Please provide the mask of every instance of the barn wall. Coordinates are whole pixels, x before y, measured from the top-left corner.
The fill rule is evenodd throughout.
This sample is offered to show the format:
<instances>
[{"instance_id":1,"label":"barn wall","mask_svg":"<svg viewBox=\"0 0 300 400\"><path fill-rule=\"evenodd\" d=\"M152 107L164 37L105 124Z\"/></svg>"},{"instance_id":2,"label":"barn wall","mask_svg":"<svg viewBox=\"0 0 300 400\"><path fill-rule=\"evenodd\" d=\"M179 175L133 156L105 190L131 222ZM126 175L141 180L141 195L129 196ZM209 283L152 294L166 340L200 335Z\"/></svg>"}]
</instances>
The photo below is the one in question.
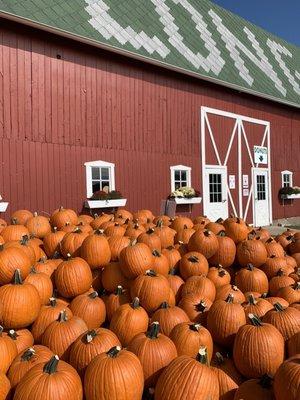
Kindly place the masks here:
<instances>
[{"instance_id":1,"label":"barn wall","mask_svg":"<svg viewBox=\"0 0 300 400\"><path fill-rule=\"evenodd\" d=\"M183 164L192 166L192 185L202 191L200 148L200 107L206 106L271 121L273 200L273 216L277 218L300 215L300 201L291 202L283 207L276 196L281 185L281 170L286 169L294 171L294 184L300 185L300 111L242 94L118 56L7 22L1 21L0 42L0 193L12 205L10 210L24 207L48 212L61 204L80 210L86 195L84 162L100 159L116 163L116 186L128 200L128 209L150 208L159 213L161 201L170 193L170 165ZM218 128L220 132L220 147L224 132L232 130L232 123L224 121ZM195 213L200 213L200 206L195 206Z\"/></svg>"}]
</instances>

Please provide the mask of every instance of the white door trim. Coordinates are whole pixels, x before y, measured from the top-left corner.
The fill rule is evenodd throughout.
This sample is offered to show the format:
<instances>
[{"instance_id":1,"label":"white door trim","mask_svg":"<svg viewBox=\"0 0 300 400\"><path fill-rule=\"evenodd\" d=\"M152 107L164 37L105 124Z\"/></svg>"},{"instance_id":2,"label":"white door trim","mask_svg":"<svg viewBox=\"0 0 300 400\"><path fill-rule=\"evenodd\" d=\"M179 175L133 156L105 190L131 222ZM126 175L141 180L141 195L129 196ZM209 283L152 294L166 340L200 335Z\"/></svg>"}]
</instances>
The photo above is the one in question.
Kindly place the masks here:
<instances>
[{"instance_id":1,"label":"white door trim","mask_svg":"<svg viewBox=\"0 0 300 400\"><path fill-rule=\"evenodd\" d=\"M251 187L252 193L252 199L253 219L254 219L253 223L255 223L255 189L254 185L256 184L254 177L255 171L260 172L258 171L267 172L268 174L268 198L269 218L269 224L272 224L272 196L270 190L270 180L271 182L270 168L251 167L252 183Z\"/></svg>"},{"instance_id":2,"label":"white door trim","mask_svg":"<svg viewBox=\"0 0 300 400\"><path fill-rule=\"evenodd\" d=\"M260 164L254 164L254 162L243 122L247 122L258 125L264 126L265 128L261 146L267 146L268 150L268 175L269 187L268 185L269 198L270 223L272 223L272 203L271 180L271 157L270 126L270 122L226 111L215 109L208 107L202 106L200 115L201 136L201 148L202 170L202 189L204 194L206 189L204 176L206 167L206 128L208 132L214 151L219 166L227 166L227 164L235 137L237 134L238 144L238 172L237 170L239 188L238 197L238 207L236 208L230 191L228 187L228 182L226 182L228 198L235 215L246 219L254 192L253 183L253 172L252 175L252 183L249 191L249 195L245 209L243 211L243 196L242 175L243 155L241 150L243 141L245 143L251 166L258 168ZM234 126L230 139L224 162L222 162L214 137L214 135L209 120L209 114L230 118L236 120Z\"/></svg>"},{"instance_id":3,"label":"white door trim","mask_svg":"<svg viewBox=\"0 0 300 400\"><path fill-rule=\"evenodd\" d=\"M216 205L220 203L213 203L210 202L209 193L209 189L206 184L206 187L205 185L207 176L205 175L210 173L214 173L218 174L220 170L225 172L222 175L221 184L222 182L222 202L227 209L226 218L228 215L228 198L229 198L228 194L230 193L228 190L228 179L227 166L219 165L215 164L217 165L205 165L205 170L203 178L204 182L205 190L203 193L203 203L204 215L207 215L211 213L211 208L212 204ZM216 219L218 219L222 215L218 215ZM225 176L225 178L223 181L223 176Z\"/></svg>"}]
</instances>

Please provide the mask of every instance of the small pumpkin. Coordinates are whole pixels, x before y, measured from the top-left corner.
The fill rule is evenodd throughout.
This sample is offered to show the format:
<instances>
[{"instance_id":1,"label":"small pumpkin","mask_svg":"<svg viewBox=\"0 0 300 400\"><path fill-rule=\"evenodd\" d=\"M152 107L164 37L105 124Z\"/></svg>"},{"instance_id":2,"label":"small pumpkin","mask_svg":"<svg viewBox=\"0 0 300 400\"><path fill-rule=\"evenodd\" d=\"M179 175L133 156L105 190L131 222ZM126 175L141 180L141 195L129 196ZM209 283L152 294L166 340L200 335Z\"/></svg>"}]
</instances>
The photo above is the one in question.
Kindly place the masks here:
<instances>
[{"instance_id":1,"label":"small pumpkin","mask_svg":"<svg viewBox=\"0 0 300 400\"><path fill-rule=\"evenodd\" d=\"M226 300L230 294L232 294L234 299L233 298L234 303L244 303L246 300L245 296L242 292L237 286L229 284L228 284L217 288L216 297L215 295L215 300Z\"/></svg>"},{"instance_id":2,"label":"small pumpkin","mask_svg":"<svg viewBox=\"0 0 300 400\"><path fill-rule=\"evenodd\" d=\"M182 322L190 322L188 317L184 310L176 306L170 306L167 302L163 302L158 310L152 315L151 322L159 322L161 329L161 331L164 335L169 336L173 328L178 324Z\"/></svg>"},{"instance_id":3,"label":"small pumpkin","mask_svg":"<svg viewBox=\"0 0 300 400\"><path fill-rule=\"evenodd\" d=\"M192 277L188 278L182 288L181 295L182 296L184 296L190 293L196 293L204 298L214 301L216 296L216 290L215 286L212 281L211 281L207 278L204 276L190 276Z\"/></svg>"},{"instance_id":4,"label":"small pumpkin","mask_svg":"<svg viewBox=\"0 0 300 400\"><path fill-rule=\"evenodd\" d=\"M278 244L274 238L270 237L265 243L265 245L267 252L268 257L272 256L273 255L277 257L284 257L285 253L285 252L282 246L281 246L279 242Z\"/></svg>"},{"instance_id":5,"label":"small pumpkin","mask_svg":"<svg viewBox=\"0 0 300 400\"><path fill-rule=\"evenodd\" d=\"M4 335L2 326L0 326L0 355L1 353L0 362L0 373L2 373L6 374L10 366L17 355L18 353L17 347L15 341L12 340L8 335ZM1 385L0 388L1 390Z\"/></svg>"},{"instance_id":6,"label":"small pumpkin","mask_svg":"<svg viewBox=\"0 0 300 400\"><path fill-rule=\"evenodd\" d=\"M217 267L210 267L207 276L208 280L209 279L213 282L216 288L216 289L220 287L225 285L230 284L231 278L230 274L229 273L226 269L224 269L222 265L218 265Z\"/></svg>"},{"instance_id":7,"label":"small pumpkin","mask_svg":"<svg viewBox=\"0 0 300 400\"><path fill-rule=\"evenodd\" d=\"M288 263L287 262L286 257L277 257L274 255L269 256L266 261L260 268L263 272L264 271L268 278L269 279L270 279L277 275L277 273L281 270L286 273L289 271Z\"/></svg>"},{"instance_id":8,"label":"small pumpkin","mask_svg":"<svg viewBox=\"0 0 300 400\"><path fill-rule=\"evenodd\" d=\"M11 220L16 220L18 224L22 225L26 225L27 221L31 218L33 217L33 213L28 210L18 210L14 212L13 212L11 216Z\"/></svg>"},{"instance_id":9,"label":"small pumpkin","mask_svg":"<svg viewBox=\"0 0 300 400\"><path fill-rule=\"evenodd\" d=\"M12 219L12 223L13 224L5 226L3 230L2 228L1 235L3 238L5 243L9 242L10 241L21 241L23 236L28 236L30 235L29 231L26 226L22 225L19 225L16 219Z\"/></svg>"},{"instance_id":10,"label":"small pumpkin","mask_svg":"<svg viewBox=\"0 0 300 400\"><path fill-rule=\"evenodd\" d=\"M179 263L179 269L181 277L185 280L192 276L198 275L202 275L206 276L208 272L209 267L207 259L200 253L198 252L187 252L181 259Z\"/></svg>"},{"instance_id":11,"label":"small pumpkin","mask_svg":"<svg viewBox=\"0 0 300 400\"><path fill-rule=\"evenodd\" d=\"M188 247L189 251L195 251L201 253L205 257L208 259L214 256L215 255L219 248L219 243L216 235L212 232L208 230L197 230L191 237L188 243Z\"/></svg>"},{"instance_id":12,"label":"small pumpkin","mask_svg":"<svg viewBox=\"0 0 300 400\"><path fill-rule=\"evenodd\" d=\"M236 254L238 263L243 267L247 267L247 265L251 264L255 267L259 267L265 263L267 259L267 251L264 243L258 239L260 237L255 237L251 239L244 240L238 244L237 248L237 252Z\"/></svg>"},{"instance_id":13,"label":"small pumpkin","mask_svg":"<svg viewBox=\"0 0 300 400\"><path fill-rule=\"evenodd\" d=\"M108 242L110 247L111 255L111 261L118 261L120 256L121 251L125 248L130 245L131 241L128 237L123 236L123 237L118 236L116 237L110 237L108 238Z\"/></svg>"},{"instance_id":14,"label":"small pumpkin","mask_svg":"<svg viewBox=\"0 0 300 400\"><path fill-rule=\"evenodd\" d=\"M217 234L217 239L219 243L219 245L218 249L216 252L209 260L210 265L215 266L221 265L225 268L226 268L230 267L233 263L235 259L236 253L236 247L235 243L230 237L226 235L224 231L222 231Z\"/></svg>"},{"instance_id":15,"label":"small pumpkin","mask_svg":"<svg viewBox=\"0 0 300 400\"><path fill-rule=\"evenodd\" d=\"M53 285L51 280L49 276L46 274L42 272L38 272L33 266L30 273L27 277L24 282L33 285L37 290L39 294L41 304L47 304L53 292Z\"/></svg>"},{"instance_id":16,"label":"small pumpkin","mask_svg":"<svg viewBox=\"0 0 300 400\"><path fill-rule=\"evenodd\" d=\"M274 392L276 400L298 400L300 393L300 355L298 354L291 357L281 364L276 373L274 377Z\"/></svg>"},{"instance_id":17,"label":"small pumpkin","mask_svg":"<svg viewBox=\"0 0 300 400\"><path fill-rule=\"evenodd\" d=\"M107 320L110 321L115 311L122 305L130 302L131 298L130 294L128 290L124 290L122 286L118 285L115 291L107 296L103 297L104 303L105 301L106 310Z\"/></svg>"},{"instance_id":18,"label":"small pumpkin","mask_svg":"<svg viewBox=\"0 0 300 400\"><path fill-rule=\"evenodd\" d=\"M277 276L272 277L269 283L269 291L271 296L276 296L276 295L280 288L286 287L295 283L295 280L291 277L286 275L282 269L279 269L276 275Z\"/></svg>"},{"instance_id":19,"label":"small pumpkin","mask_svg":"<svg viewBox=\"0 0 300 400\"><path fill-rule=\"evenodd\" d=\"M246 381L242 383L236 391L233 400L274 400L273 387L272 383L272 379L269 375L265 375L258 379L251 379Z\"/></svg>"},{"instance_id":20,"label":"small pumpkin","mask_svg":"<svg viewBox=\"0 0 300 400\"><path fill-rule=\"evenodd\" d=\"M174 246L170 246L166 248L163 248L162 250L162 254L163 254L167 257L169 264L169 268L175 268L179 262L181 258L181 255L179 251Z\"/></svg>"},{"instance_id":21,"label":"small pumpkin","mask_svg":"<svg viewBox=\"0 0 300 400\"><path fill-rule=\"evenodd\" d=\"M21 249L12 247L6 248L2 245L0 245L0 285L2 285L10 283L17 268L21 271L23 277L26 278L29 273L32 264L30 258Z\"/></svg>"},{"instance_id":22,"label":"small pumpkin","mask_svg":"<svg viewBox=\"0 0 300 400\"><path fill-rule=\"evenodd\" d=\"M171 339L164 335L159 333L160 326L158 322L154 321L150 326L147 332L136 335L128 345L127 350L135 354L139 359L143 368L145 383L145 387L154 387L162 371L171 361L177 357L177 351L175 346Z\"/></svg>"},{"instance_id":23,"label":"small pumpkin","mask_svg":"<svg viewBox=\"0 0 300 400\"><path fill-rule=\"evenodd\" d=\"M69 319L65 310L62 310L57 320L51 323L46 329L42 336L42 344L52 350L56 354L64 360L68 360L71 345L80 335L88 330L86 323L82 319L78 317L74 316Z\"/></svg>"},{"instance_id":24,"label":"small pumpkin","mask_svg":"<svg viewBox=\"0 0 300 400\"><path fill-rule=\"evenodd\" d=\"M213 350L213 340L211 335L209 331L204 327L200 324L187 322L183 322L176 325L172 330L170 334L170 338L174 343L176 347L178 355L179 356L185 355L196 358L198 354L199 348L206 347L207 353L208 362L210 362L212 358Z\"/></svg>"},{"instance_id":25,"label":"small pumpkin","mask_svg":"<svg viewBox=\"0 0 300 400\"><path fill-rule=\"evenodd\" d=\"M89 330L95 329L101 326L104 322L106 318L106 308L103 300L99 297L97 292L93 290L93 292L85 294L80 295L74 298L70 304L70 308L74 316L80 317L86 324Z\"/></svg>"},{"instance_id":26,"label":"small pumpkin","mask_svg":"<svg viewBox=\"0 0 300 400\"><path fill-rule=\"evenodd\" d=\"M53 227L53 232L48 233L43 239L43 246L44 250L48 257L52 257L56 252L59 252L60 248L60 244L66 234L66 232L57 230L57 227Z\"/></svg>"},{"instance_id":27,"label":"small pumpkin","mask_svg":"<svg viewBox=\"0 0 300 400\"><path fill-rule=\"evenodd\" d=\"M179 232L180 231L186 227L188 228L192 228L194 224L190 218L181 216L176 216L172 221L170 227L176 231L177 232Z\"/></svg>"},{"instance_id":28,"label":"small pumpkin","mask_svg":"<svg viewBox=\"0 0 300 400\"><path fill-rule=\"evenodd\" d=\"M300 282L297 282L292 285L287 286L280 289L278 291L276 294L277 297L281 297L286 300L289 304L300 302Z\"/></svg>"},{"instance_id":29,"label":"small pumpkin","mask_svg":"<svg viewBox=\"0 0 300 400\"><path fill-rule=\"evenodd\" d=\"M243 377L237 369L232 359L233 358L230 358L228 353L224 354L224 355L217 351L215 351L215 344L214 346L214 353L215 353L211 363L212 366L221 370L227 374L239 387L245 379Z\"/></svg>"},{"instance_id":30,"label":"small pumpkin","mask_svg":"<svg viewBox=\"0 0 300 400\"><path fill-rule=\"evenodd\" d=\"M260 319L252 314L249 314L250 324L243 325L236 334L233 350L233 356L234 362L239 371L247 378L258 378L266 374L274 375L284 359L284 338L277 328L270 324L262 323Z\"/></svg>"},{"instance_id":31,"label":"small pumpkin","mask_svg":"<svg viewBox=\"0 0 300 400\"><path fill-rule=\"evenodd\" d=\"M130 243L130 245L122 250L120 254L120 267L123 275L129 279L135 279L139 275L144 273L148 270L152 263L153 257L151 251L149 247L143 243L139 243L135 240Z\"/></svg>"},{"instance_id":32,"label":"small pumpkin","mask_svg":"<svg viewBox=\"0 0 300 400\"><path fill-rule=\"evenodd\" d=\"M79 221L78 217L75 211L71 209L65 209L62 205L60 208L54 211L50 218L50 222L53 227L55 226L59 229L61 229L64 225L68 223L73 225L77 225ZM89 216L84 216L87 217Z\"/></svg>"},{"instance_id":33,"label":"small pumpkin","mask_svg":"<svg viewBox=\"0 0 300 400\"><path fill-rule=\"evenodd\" d=\"M132 226L128 226L124 234L132 240L137 239L141 234L145 232L145 228L137 223L136 223Z\"/></svg>"},{"instance_id":34,"label":"small pumpkin","mask_svg":"<svg viewBox=\"0 0 300 400\"><path fill-rule=\"evenodd\" d=\"M22 352L27 348L31 347L34 343L34 339L31 333L28 329L22 329L17 331L13 330L9 330L7 334L12 340L14 340L16 345L18 354Z\"/></svg>"},{"instance_id":35,"label":"small pumpkin","mask_svg":"<svg viewBox=\"0 0 300 400\"><path fill-rule=\"evenodd\" d=\"M69 357L69 362L76 370L83 379L87 367L94 358L98 355L108 351L115 346L121 346L120 342L116 335L111 331L107 329L103 328L97 328L97 329L88 331L80 335L72 345L71 345Z\"/></svg>"},{"instance_id":36,"label":"small pumpkin","mask_svg":"<svg viewBox=\"0 0 300 400\"><path fill-rule=\"evenodd\" d=\"M67 258L69 254L74 257L79 256L81 252L81 247L85 239L89 236L87 233L83 233L79 227L77 227L74 231L70 232L65 235L60 243L60 250L62 255L66 258Z\"/></svg>"},{"instance_id":37,"label":"small pumpkin","mask_svg":"<svg viewBox=\"0 0 300 400\"><path fill-rule=\"evenodd\" d=\"M41 239L42 239L51 232L51 226L47 217L39 215L38 215L36 211L33 215L33 217L28 219L26 223L26 226L30 234Z\"/></svg>"},{"instance_id":38,"label":"small pumpkin","mask_svg":"<svg viewBox=\"0 0 300 400\"><path fill-rule=\"evenodd\" d=\"M184 310L188 316L191 321L196 323L200 323L206 326L208 312L213 302L208 299L203 298L201 294L194 293L190 293L182 297L178 304L178 306Z\"/></svg>"},{"instance_id":39,"label":"small pumpkin","mask_svg":"<svg viewBox=\"0 0 300 400\"><path fill-rule=\"evenodd\" d=\"M94 358L88 366L86 370L84 382L84 391L87 400L118 400L122 399L127 400L140 400L142 397L144 383L143 370L140 362L136 355L126 350L121 350L121 347L117 346L111 349L107 352L99 355Z\"/></svg>"},{"instance_id":40,"label":"small pumpkin","mask_svg":"<svg viewBox=\"0 0 300 400\"><path fill-rule=\"evenodd\" d=\"M161 249L166 248L174 245L174 240L176 233L176 231L168 226L164 225L162 220L158 220L158 221L155 228L154 229L155 234L160 238L161 244Z\"/></svg>"},{"instance_id":41,"label":"small pumpkin","mask_svg":"<svg viewBox=\"0 0 300 400\"><path fill-rule=\"evenodd\" d=\"M244 303L243 305L246 317L248 322L248 314L253 314L261 318L269 311L273 308L271 303L265 299L263 298L259 298L255 299L253 295L251 293L248 297L248 303Z\"/></svg>"},{"instance_id":42,"label":"small pumpkin","mask_svg":"<svg viewBox=\"0 0 300 400\"><path fill-rule=\"evenodd\" d=\"M240 243L241 242L247 238L248 234L249 233L248 228L244 220L240 219L242 218L229 217L223 222L224 228L225 226L226 235L231 238L234 242L236 244Z\"/></svg>"},{"instance_id":43,"label":"small pumpkin","mask_svg":"<svg viewBox=\"0 0 300 400\"><path fill-rule=\"evenodd\" d=\"M160 237L156 234L154 229L152 228L151 228L146 231L147 232L142 233L138 236L137 240L139 243L143 243L147 245L152 251L156 250L159 252L161 252L161 241Z\"/></svg>"},{"instance_id":44,"label":"small pumpkin","mask_svg":"<svg viewBox=\"0 0 300 400\"><path fill-rule=\"evenodd\" d=\"M113 292L118 285L122 286L124 288L128 288L129 286L129 281L123 274L120 265L120 263L116 262L110 262L110 263L106 265L102 272L102 284L105 290L109 292Z\"/></svg>"},{"instance_id":45,"label":"small pumpkin","mask_svg":"<svg viewBox=\"0 0 300 400\"><path fill-rule=\"evenodd\" d=\"M243 293L253 291L260 293L267 293L269 289L269 284L268 279L266 275L261 269L255 268L252 264L248 264L246 268L243 268L238 271L235 276L235 284Z\"/></svg>"},{"instance_id":46,"label":"small pumpkin","mask_svg":"<svg viewBox=\"0 0 300 400\"><path fill-rule=\"evenodd\" d=\"M176 273L176 269L174 268L172 268L169 272L167 276L167 277L170 287L174 293L176 300L178 303L181 297L182 288L184 284L184 282L182 278L178 275Z\"/></svg>"},{"instance_id":47,"label":"small pumpkin","mask_svg":"<svg viewBox=\"0 0 300 400\"><path fill-rule=\"evenodd\" d=\"M177 232L174 238L175 245L180 243L184 244L188 244L189 241L191 237L195 232L196 231L192 228L188 228L185 224L182 230L177 231Z\"/></svg>"},{"instance_id":48,"label":"small pumpkin","mask_svg":"<svg viewBox=\"0 0 300 400\"><path fill-rule=\"evenodd\" d=\"M155 250L152 251L153 259L152 265L151 268L153 270L157 273L162 275L167 276L169 272L170 268L169 267L169 262L166 256L155 249Z\"/></svg>"},{"instance_id":49,"label":"small pumpkin","mask_svg":"<svg viewBox=\"0 0 300 400\"><path fill-rule=\"evenodd\" d=\"M47 363L39 363L29 370L17 386L15 391L14 400L40 400L41 398L50 399L82 400L83 394L82 384L79 376L73 367L63 361L60 361L58 356L54 355Z\"/></svg>"},{"instance_id":50,"label":"small pumpkin","mask_svg":"<svg viewBox=\"0 0 300 400\"><path fill-rule=\"evenodd\" d=\"M139 299L135 298L130 304L123 304L116 310L112 316L110 323L110 330L116 334L122 344L125 348L133 338L133 337L142 332L146 332L148 325L148 315L144 308L140 306Z\"/></svg>"}]
</instances>

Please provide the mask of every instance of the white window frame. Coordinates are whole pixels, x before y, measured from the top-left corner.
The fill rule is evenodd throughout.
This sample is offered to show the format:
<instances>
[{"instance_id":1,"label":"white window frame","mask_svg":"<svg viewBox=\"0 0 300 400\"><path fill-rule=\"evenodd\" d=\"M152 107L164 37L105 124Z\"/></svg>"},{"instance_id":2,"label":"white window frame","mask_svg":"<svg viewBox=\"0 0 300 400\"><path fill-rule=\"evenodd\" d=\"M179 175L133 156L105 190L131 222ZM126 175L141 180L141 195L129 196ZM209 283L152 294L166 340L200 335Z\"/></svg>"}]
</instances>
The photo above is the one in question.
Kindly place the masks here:
<instances>
[{"instance_id":1,"label":"white window frame","mask_svg":"<svg viewBox=\"0 0 300 400\"><path fill-rule=\"evenodd\" d=\"M109 169L109 190L111 191L115 190L115 164L100 160L96 161L86 162L84 165L86 169L86 188L87 198L89 198L93 195L92 176L92 167L107 168Z\"/></svg>"},{"instance_id":2,"label":"white window frame","mask_svg":"<svg viewBox=\"0 0 300 400\"><path fill-rule=\"evenodd\" d=\"M285 171L281 171L281 181L282 187L286 187L284 185L285 182L284 179L284 175L289 175L290 177L290 187L293 187L293 172L288 170L283 170Z\"/></svg>"},{"instance_id":3,"label":"white window frame","mask_svg":"<svg viewBox=\"0 0 300 400\"><path fill-rule=\"evenodd\" d=\"M175 191L175 171L179 170L182 171L186 171L187 175L187 187L191 187L191 167L186 166L182 165L175 165L177 166L172 166L170 167L171 173L171 192Z\"/></svg>"}]
</instances>

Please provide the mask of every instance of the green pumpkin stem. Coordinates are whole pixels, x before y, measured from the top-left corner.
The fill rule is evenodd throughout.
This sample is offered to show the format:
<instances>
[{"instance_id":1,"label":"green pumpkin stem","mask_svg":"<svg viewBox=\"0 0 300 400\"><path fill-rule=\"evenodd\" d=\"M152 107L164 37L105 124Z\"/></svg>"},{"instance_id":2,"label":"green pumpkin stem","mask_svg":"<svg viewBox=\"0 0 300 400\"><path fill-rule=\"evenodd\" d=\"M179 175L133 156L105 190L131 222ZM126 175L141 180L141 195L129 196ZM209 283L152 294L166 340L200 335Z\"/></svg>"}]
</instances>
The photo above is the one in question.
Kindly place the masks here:
<instances>
[{"instance_id":1,"label":"green pumpkin stem","mask_svg":"<svg viewBox=\"0 0 300 400\"><path fill-rule=\"evenodd\" d=\"M56 297L51 297L49 300L51 308L52 307L56 307L57 303L57 301Z\"/></svg>"},{"instance_id":2,"label":"green pumpkin stem","mask_svg":"<svg viewBox=\"0 0 300 400\"><path fill-rule=\"evenodd\" d=\"M22 276L21 278L21 273L20 269L16 269L14 275L14 284L17 285L22 285L23 283Z\"/></svg>"},{"instance_id":3,"label":"green pumpkin stem","mask_svg":"<svg viewBox=\"0 0 300 400\"><path fill-rule=\"evenodd\" d=\"M224 237L226 236L226 234L225 230L222 230L218 232L217 236Z\"/></svg>"},{"instance_id":4,"label":"green pumpkin stem","mask_svg":"<svg viewBox=\"0 0 300 400\"><path fill-rule=\"evenodd\" d=\"M147 337L151 339L157 339L159 334L160 328L159 322L155 321L150 326L146 334Z\"/></svg>"},{"instance_id":5,"label":"green pumpkin stem","mask_svg":"<svg viewBox=\"0 0 300 400\"><path fill-rule=\"evenodd\" d=\"M199 258L197 256L193 255L189 257L188 256L188 261L193 262L191 263L195 263L199 262Z\"/></svg>"},{"instance_id":6,"label":"green pumpkin stem","mask_svg":"<svg viewBox=\"0 0 300 400\"><path fill-rule=\"evenodd\" d=\"M99 236L104 234L104 230L100 229L96 229L94 233L95 235L99 235Z\"/></svg>"},{"instance_id":7,"label":"green pumpkin stem","mask_svg":"<svg viewBox=\"0 0 300 400\"><path fill-rule=\"evenodd\" d=\"M3 251L4 249L4 244L0 244L0 251Z\"/></svg>"},{"instance_id":8,"label":"green pumpkin stem","mask_svg":"<svg viewBox=\"0 0 300 400\"><path fill-rule=\"evenodd\" d=\"M189 329L193 331L198 332L201 326L202 325L198 323L196 324L197 323L193 323L189 325Z\"/></svg>"},{"instance_id":9,"label":"green pumpkin stem","mask_svg":"<svg viewBox=\"0 0 300 400\"><path fill-rule=\"evenodd\" d=\"M207 238L208 237L211 235L211 231L207 230L204 230L204 234Z\"/></svg>"},{"instance_id":10,"label":"green pumpkin stem","mask_svg":"<svg viewBox=\"0 0 300 400\"><path fill-rule=\"evenodd\" d=\"M156 231L152 228L149 228L146 233L149 235L154 233Z\"/></svg>"},{"instance_id":11,"label":"green pumpkin stem","mask_svg":"<svg viewBox=\"0 0 300 400\"><path fill-rule=\"evenodd\" d=\"M59 315L58 320L58 321L62 323L62 322L66 322L68 319L67 315L66 310L62 310Z\"/></svg>"},{"instance_id":12,"label":"green pumpkin stem","mask_svg":"<svg viewBox=\"0 0 300 400\"><path fill-rule=\"evenodd\" d=\"M35 267L36 266L32 266L30 272L32 274L37 274L38 273Z\"/></svg>"},{"instance_id":13,"label":"green pumpkin stem","mask_svg":"<svg viewBox=\"0 0 300 400\"><path fill-rule=\"evenodd\" d=\"M250 305L254 305L258 303L257 302L254 297L253 294L250 294L248 297L248 301Z\"/></svg>"},{"instance_id":14,"label":"green pumpkin stem","mask_svg":"<svg viewBox=\"0 0 300 400\"><path fill-rule=\"evenodd\" d=\"M135 309L139 308L140 306L140 302L138 297L135 297L132 302L131 305L132 308Z\"/></svg>"},{"instance_id":15,"label":"green pumpkin stem","mask_svg":"<svg viewBox=\"0 0 300 400\"><path fill-rule=\"evenodd\" d=\"M85 336L85 339L86 343L91 343L93 340L97 335L96 331L94 330L90 330L92 331L88 331Z\"/></svg>"},{"instance_id":16,"label":"green pumpkin stem","mask_svg":"<svg viewBox=\"0 0 300 400\"><path fill-rule=\"evenodd\" d=\"M91 299L95 299L100 296L98 295L97 291L94 291L87 296Z\"/></svg>"},{"instance_id":17,"label":"green pumpkin stem","mask_svg":"<svg viewBox=\"0 0 300 400\"><path fill-rule=\"evenodd\" d=\"M170 307L168 303L167 302L163 302L160 306L159 308L162 309L166 309Z\"/></svg>"},{"instance_id":18,"label":"green pumpkin stem","mask_svg":"<svg viewBox=\"0 0 300 400\"><path fill-rule=\"evenodd\" d=\"M200 348L198 353L196 357L196 360L200 362L201 364L208 365L207 348L204 346Z\"/></svg>"},{"instance_id":19,"label":"green pumpkin stem","mask_svg":"<svg viewBox=\"0 0 300 400\"><path fill-rule=\"evenodd\" d=\"M157 275L156 271L152 270L147 270L145 275L152 277L156 277Z\"/></svg>"},{"instance_id":20,"label":"green pumpkin stem","mask_svg":"<svg viewBox=\"0 0 300 400\"><path fill-rule=\"evenodd\" d=\"M247 315L249 316L248 317L250 321L252 324L253 325L258 327L263 325L262 324L262 323L258 316L255 315L251 313Z\"/></svg>"},{"instance_id":21,"label":"green pumpkin stem","mask_svg":"<svg viewBox=\"0 0 300 400\"><path fill-rule=\"evenodd\" d=\"M277 301L274 305L274 309L278 312L280 312L284 311L284 309L282 305L278 302Z\"/></svg>"},{"instance_id":22,"label":"green pumpkin stem","mask_svg":"<svg viewBox=\"0 0 300 400\"><path fill-rule=\"evenodd\" d=\"M234 295L231 293L229 293L229 294L225 301L227 302L225 303L233 303L234 301Z\"/></svg>"},{"instance_id":23,"label":"green pumpkin stem","mask_svg":"<svg viewBox=\"0 0 300 400\"><path fill-rule=\"evenodd\" d=\"M163 220L161 219L160 218L157 222L156 226L160 228L163 226Z\"/></svg>"},{"instance_id":24,"label":"green pumpkin stem","mask_svg":"<svg viewBox=\"0 0 300 400\"><path fill-rule=\"evenodd\" d=\"M57 372L57 368L59 361L59 357L56 355L55 354L44 366L43 371L44 373L48 373L49 375L53 374Z\"/></svg>"},{"instance_id":25,"label":"green pumpkin stem","mask_svg":"<svg viewBox=\"0 0 300 400\"><path fill-rule=\"evenodd\" d=\"M19 336L16 331L12 329L13 330L9 330L8 335L11 339L16 340L17 340L18 336Z\"/></svg>"},{"instance_id":26,"label":"green pumpkin stem","mask_svg":"<svg viewBox=\"0 0 300 400\"><path fill-rule=\"evenodd\" d=\"M253 264L249 263L248 265L247 263L247 270L252 271L254 270L254 268Z\"/></svg>"},{"instance_id":27,"label":"green pumpkin stem","mask_svg":"<svg viewBox=\"0 0 300 400\"><path fill-rule=\"evenodd\" d=\"M3 326L0 325L0 337L1 337L4 330Z\"/></svg>"},{"instance_id":28,"label":"green pumpkin stem","mask_svg":"<svg viewBox=\"0 0 300 400\"><path fill-rule=\"evenodd\" d=\"M120 346L116 346L112 348L106 353L109 357L113 358L117 357L120 351L121 351L121 347Z\"/></svg>"},{"instance_id":29,"label":"green pumpkin stem","mask_svg":"<svg viewBox=\"0 0 300 400\"><path fill-rule=\"evenodd\" d=\"M29 236L27 235L23 235L20 241L20 244L23 245L28 245L29 240Z\"/></svg>"},{"instance_id":30,"label":"green pumpkin stem","mask_svg":"<svg viewBox=\"0 0 300 400\"><path fill-rule=\"evenodd\" d=\"M153 256L157 257L161 257L161 255L158 250L154 249L152 252Z\"/></svg>"},{"instance_id":31,"label":"green pumpkin stem","mask_svg":"<svg viewBox=\"0 0 300 400\"><path fill-rule=\"evenodd\" d=\"M17 218L12 218L11 221L12 226L13 225L17 225L18 223L18 222Z\"/></svg>"},{"instance_id":32,"label":"green pumpkin stem","mask_svg":"<svg viewBox=\"0 0 300 400\"><path fill-rule=\"evenodd\" d=\"M202 300L197 304L195 306L196 311L200 312L204 312L207 308L207 304L206 304L205 300Z\"/></svg>"},{"instance_id":33,"label":"green pumpkin stem","mask_svg":"<svg viewBox=\"0 0 300 400\"><path fill-rule=\"evenodd\" d=\"M120 285L118 285L115 291L115 294L119 296L123 294L124 292L124 290L122 286Z\"/></svg>"},{"instance_id":34,"label":"green pumpkin stem","mask_svg":"<svg viewBox=\"0 0 300 400\"><path fill-rule=\"evenodd\" d=\"M32 357L36 354L35 350L33 348L29 348L22 354L21 359L23 361L30 361Z\"/></svg>"}]
</instances>

